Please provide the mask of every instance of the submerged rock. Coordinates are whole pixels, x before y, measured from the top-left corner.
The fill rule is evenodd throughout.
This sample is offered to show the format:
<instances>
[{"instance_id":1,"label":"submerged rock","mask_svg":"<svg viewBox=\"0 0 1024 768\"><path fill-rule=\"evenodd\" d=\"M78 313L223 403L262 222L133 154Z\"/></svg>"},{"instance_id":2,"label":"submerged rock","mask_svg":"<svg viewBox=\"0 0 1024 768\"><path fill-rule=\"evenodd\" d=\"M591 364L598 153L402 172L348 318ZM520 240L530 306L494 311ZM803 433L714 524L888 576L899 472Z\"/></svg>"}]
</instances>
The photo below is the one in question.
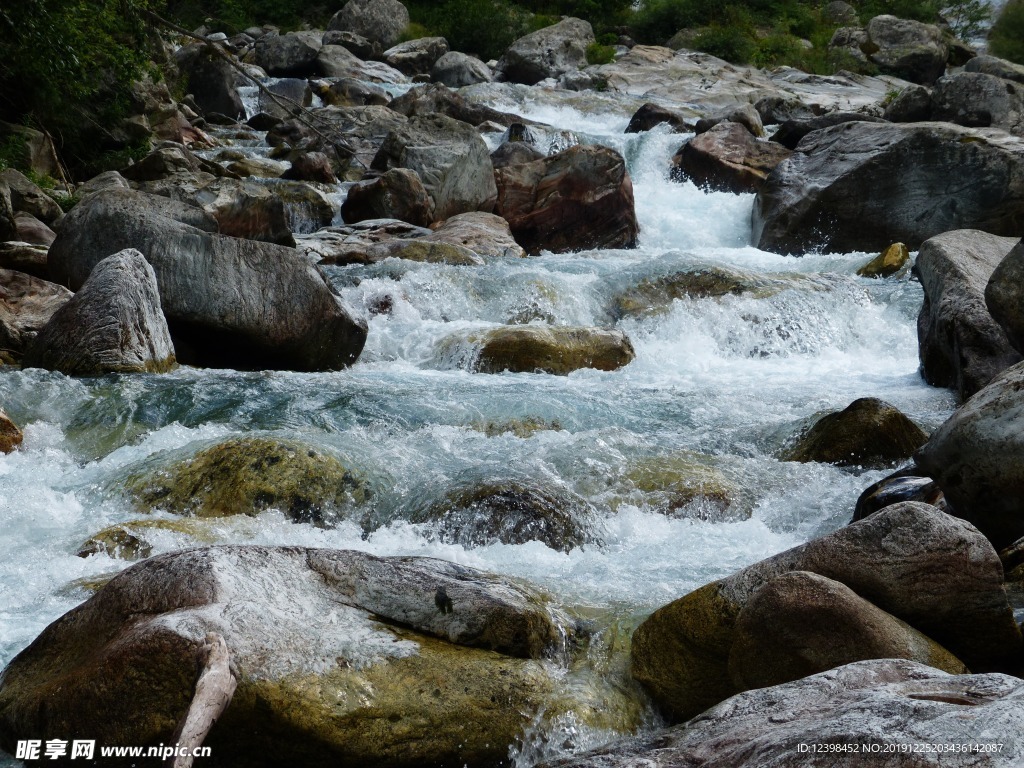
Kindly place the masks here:
<instances>
[{"instance_id":1,"label":"submerged rock","mask_svg":"<svg viewBox=\"0 0 1024 768\"><path fill-rule=\"evenodd\" d=\"M892 745L982 744L1003 744L1004 760L994 746L992 753L957 752L923 753L913 764L961 767L984 765L1011 765L1021 746L1019 734L1024 724L1024 715L1019 705L1024 686L1019 678L1001 674L952 675L909 660L880 659L858 662L786 684L753 690L732 697L688 723L639 737L618 741L572 758L544 764L544 768L691 768L720 765L741 768L820 766L829 768L854 764L875 767L912 764L892 752ZM855 745L859 751L854 762L850 756ZM800 750L817 744L815 753Z\"/></svg>"},{"instance_id":2,"label":"submerged rock","mask_svg":"<svg viewBox=\"0 0 1024 768\"><path fill-rule=\"evenodd\" d=\"M522 544L536 540L555 550L565 553L596 541L596 511L586 500L566 489L542 486L527 482L503 481L477 485L450 493L444 501L410 516L413 523L434 523L443 541L469 547L479 547L499 542L505 544Z\"/></svg>"},{"instance_id":3,"label":"submerged rock","mask_svg":"<svg viewBox=\"0 0 1024 768\"><path fill-rule=\"evenodd\" d=\"M1013 665L1021 649L1021 636L1004 592L1002 567L992 546L972 525L923 504L908 501L887 508L859 522L758 563L701 588L655 612L635 631L632 650L632 673L671 720L683 721L738 692L727 671L738 615L766 582L788 571L810 571L846 585L862 597L940 643L973 669L986 670Z\"/></svg>"},{"instance_id":4,"label":"submerged rock","mask_svg":"<svg viewBox=\"0 0 1024 768\"><path fill-rule=\"evenodd\" d=\"M997 235L1019 235L1019 219L1024 200L1024 141L994 129L970 129L946 123L920 123L902 124L851 122L810 133L800 145L800 151L778 165L758 194L754 212L753 242L763 249L781 253L801 254L815 249L833 252L883 249L893 242L903 242L911 249L919 248L924 240L950 230L976 228ZM949 168L956 168L956 185L950 185Z\"/></svg>"},{"instance_id":5,"label":"submerged rock","mask_svg":"<svg viewBox=\"0 0 1024 768\"><path fill-rule=\"evenodd\" d=\"M706 457L686 452L680 454L650 457L631 463L623 477L630 486L644 495L643 503L675 516L717 521L733 520L748 517L751 511L749 506L740 504L741 491ZM628 494L622 501L629 500Z\"/></svg>"},{"instance_id":6,"label":"submerged rock","mask_svg":"<svg viewBox=\"0 0 1024 768\"><path fill-rule=\"evenodd\" d=\"M298 749L304 765L356 764L372 768L440 765L495 766L507 757L508 749L550 695L551 679L539 657L560 646L573 629L536 592L501 577L429 558L379 558L353 551L249 546L196 549L151 558L120 573L88 601L56 621L7 667L0 685L0 746L13 751L16 740L42 733L88 733L103 744L169 744L190 706L212 706L195 671L221 674L226 695L212 714L218 726L198 737L212 752L252 766L272 766L295 760Z\"/></svg>"},{"instance_id":7,"label":"submerged rock","mask_svg":"<svg viewBox=\"0 0 1024 768\"><path fill-rule=\"evenodd\" d=\"M10 418L6 412L0 409L0 453L7 454L11 453L15 448L23 442L24 436L22 431Z\"/></svg>"},{"instance_id":8,"label":"submerged rock","mask_svg":"<svg viewBox=\"0 0 1024 768\"><path fill-rule=\"evenodd\" d=\"M1019 417L1024 407L1024 364L1017 364L1000 374L956 411L915 455L915 461L928 476L934 478L957 514L976 526L1000 549L1024 535L1024 500L1019 489L1024 487L1024 437L1019 428Z\"/></svg>"},{"instance_id":9,"label":"submerged rock","mask_svg":"<svg viewBox=\"0 0 1024 768\"><path fill-rule=\"evenodd\" d=\"M610 371L623 367L634 359L635 353L627 336L622 331L583 327L556 327L530 325L526 326L506 326L483 332L476 340L481 346L473 367L479 373L522 372L540 372L563 376L579 368L594 368L599 370Z\"/></svg>"},{"instance_id":10,"label":"submerged rock","mask_svg":"<svg viewBox=\"0 0 1024 768\"><path fill-rule=\"evenodd\" d=\"M89 537L80 547L77 553L78 557L87 557L98 554L103 554L115 559L130 560L144 559L152 554L154 543L153 539L163 532L186 535L192 540L199 543L211 543L213 539L206 530L197 525L195 520L158 520L137 520L120 523L108 527Z\"/></svg>"},{"instance_id":11,"label":"submerged rock","mask_svg":"<svg viewBox=\"0 0 1024 768\"><path fill-rule=\"evenodd\" d=\"M796 444L784 454L783 460L788 461L832 463L841 466L881 467L909 458L927 439L927 434L895 407L877 398L861 398L850 404L846 409L824 416L798 438Z\"/></svg>"},{"instance_id":12,"label":"submerged rock","mask_svg":"<svg viewBox=\"0 0 1024 768\"><path fill-rule=\"evenodd\" d=\"M516 240L531 254L544 250L560 252L598 248L631 248L636 246L639 230L635 211L632 182L623 158L612 149L596 146L577 146L534 162L504 167L495 172L498 191L495 213L507 219Z\"/></svg>"},{"instance_id":13,"label":"submerged rock","mask_svg":"<svg viewBox=\"0 0 1024 768\"><path fill-rule=\"evenodd\" d=\"M1021 360L1020 354L1013 347L1005 332L990 314L986 304L987 287L996 269L1015 245L1017 238L1000 237L976 230L950 231L929 239L922 245L915 265L924 293L924 300L917 322L919 354L923 376L931 385L955 388L962 398L967 398L986 385L996 374Z\"/></svg>"},{"instance_id":14,"label":"submerged rock","mask_svg":"<svg viewBox=\"0 0 1024 768\"><path fill-rule=\"evenodd\" d=\"M134 476L126 482L127 491L142 509L149 510L157 509L179 514L205 518L239 514L254 515L268 509L278 509L295 522L329 523L353 509L366 503L373 495L365 479L331 455L294 441L254 437L233 439L204 449L192 457L166 468Z\"/></svg>"},{"instance_id":15,"label":"submerged rock","mask_svg":"<svg viewBox=\"0 0 1024 768\"><path fill-rule=\"evenodd\" d=\"M76 294L53 314L26 351L23 365L57 371L73 376L95 376L110 373L151 373L166 372L176 366L174 349L162 311L154 272L141 253L133 249L126 249L99 262Z\"/></svg>"}]
</instances>

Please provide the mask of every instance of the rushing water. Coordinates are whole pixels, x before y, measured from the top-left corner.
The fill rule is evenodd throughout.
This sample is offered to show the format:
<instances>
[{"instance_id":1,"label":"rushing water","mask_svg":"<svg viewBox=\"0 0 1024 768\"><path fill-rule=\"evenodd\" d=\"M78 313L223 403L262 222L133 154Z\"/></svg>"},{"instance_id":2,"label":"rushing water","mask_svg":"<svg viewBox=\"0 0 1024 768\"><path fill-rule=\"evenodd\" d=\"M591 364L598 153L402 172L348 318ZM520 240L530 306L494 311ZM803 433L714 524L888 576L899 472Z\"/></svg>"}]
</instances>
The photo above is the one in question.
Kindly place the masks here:
<instances>
[{"instance_id":1,"label":"rushing water","mask_svg":"<svg viewBox=\"0 0 1024 768\"><path fill-rule=\"evenodd\" d=\"M930 430L952 411L949 393L925 386L918 374L915 325L921 287L906 276L878 282L854 275L869 254L818 255L796 259L761 252L749 246L751 195L711 194L667 180L668 159L683 139L662 131L624 136L625 118L526 104L518 110L624 153L632 173L642 231L640 248L551 255L468 268L400 262L326 269L350 307L370 323L367 348L356 366L337 374L245 373L184 368L166 375L74 379L34 369L0 374L0 402L26 431L23 449L0 459L0 665L4 665L52 621L89 595L79 583L125 567L126 563L99 554L83 560L74 553L89 535L115 522L138 518L120 489L124 478L144 463L190 453L227 436L257 433L298 438L331 450L370 478L376 491L370 532L353 522L326 529L287 522L279 512L219 521L203 529L207 540L355 548L379 554L430 555L526 579L582 612L630 623L705 582L846 523L858 493L884 473L858 473L824 465L784 463L775 456L809 418L863 396L881 396ZM428 526L406 523L402 511L442 496L455 484L511 475L574 490L600 511L592 545L563 554L538 543L468 547L440 542ZM497 324L527 320L569 325L619 325L635 344L637 359L619 372L580 371L564 377L535 374L476 375L467 369L472 350L450 340ZM724 522L664 513L630 482L628 469L644 459L700 455L734 485L751 515ZM707 264L777 278L781 289L756 295L677 300L663 312L616 321L615 298L644 280ZM589 746L613 734L588 732L569 716L533 727L516 759L521 766L572 747ZM169 551L195 542L169 530L158 533L154 552ZM494 427L523 419L545 427L529 433ZM370 314L385 295L393 306L389 314Z\"/></svg>"}]
</instances>

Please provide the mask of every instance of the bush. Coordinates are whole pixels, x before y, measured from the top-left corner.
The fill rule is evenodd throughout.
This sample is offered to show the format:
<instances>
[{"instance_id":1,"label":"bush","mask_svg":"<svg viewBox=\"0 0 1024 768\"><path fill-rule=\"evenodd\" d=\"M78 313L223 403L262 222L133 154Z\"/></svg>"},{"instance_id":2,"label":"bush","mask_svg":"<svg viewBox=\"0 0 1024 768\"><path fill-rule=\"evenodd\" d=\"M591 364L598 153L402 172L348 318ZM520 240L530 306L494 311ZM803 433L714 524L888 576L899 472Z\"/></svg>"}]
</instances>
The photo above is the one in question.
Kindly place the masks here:
<instances>
[{"instance_id":1,"label":"bush","mask_svg":"<svg viewBox=\"0 0 1024 768\"><path fill-rule=\"evenodd\" d=\"M994 55L1017 63L1024 64L1024 0L1009 0L991 30L989 36L989 44L990 52Z\"/></svg>"},{"instance_id":2,"label":"bush","mask_svg":"<svg viewBox=\"0 0 1024 768\"><path fill-rule=\"evenodd\" d=\"M586 50L586 56L588 64L595 65L607 64L614 60L615 50L613 47L595 42L589 45Z\"/></svg>"},{"instance_id":3,"label":"bush","mask_svg":"<svg viewBox=\"0 0 1024 768\"><path fill-rule=\"evenodd\" d=\"M505 0L444 0L438 3L427 0L406 2L412 21L433 30L435 34L445 37L452 49L475 54L485 61L492 58L498 58L513 41L529 32L529 15L522 9Z\"/></svg>"},{"instance_id":4,"label":"bush","mask_svg":"<svg viewBox=\"0 0 1024 768\"><path fill-rule=\"evenodd\" d=\"M748 31L741 27L714 24L696 37L693 44L694 49L701 51L736 64L750 64L757 48L753 38Z\"/></svg>"}]
</instances>

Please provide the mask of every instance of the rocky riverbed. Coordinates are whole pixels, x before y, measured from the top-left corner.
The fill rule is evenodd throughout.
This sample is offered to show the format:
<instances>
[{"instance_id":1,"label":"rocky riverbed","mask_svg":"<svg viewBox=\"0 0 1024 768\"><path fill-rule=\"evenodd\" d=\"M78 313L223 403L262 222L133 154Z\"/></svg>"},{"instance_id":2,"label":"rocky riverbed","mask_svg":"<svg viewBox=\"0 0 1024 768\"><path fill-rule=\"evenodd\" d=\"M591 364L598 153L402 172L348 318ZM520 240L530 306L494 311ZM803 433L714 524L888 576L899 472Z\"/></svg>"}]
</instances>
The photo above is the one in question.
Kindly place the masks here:
<instances>
[{"instance_id":1,"label":"rocky riverbed","mask_svg":"<svg viewBox=\"0 0 1024 768\"><path fill-rule=\"evenodd\" d=\"M975 744L974 750L915 752L913 765L1019 765L1022 593L1020 410L1024 156L1019 67L973 56L941 30L884 16L833 41L871 59L880 76L737 68L701 53L650 46L622 47L613 63L588 67L589 24L572 18L521 39L499 61L484 63L433 37L398 43L404 9L396 0L351 0L325 30L177 37L167 45L167 78L188 84L188 97L150 83L140 116L154 143L145 159L82 183L68 213L16 170L0 177L0 321L6 366L0 373L0 516L6 531L0 575L0 747L13 757L24 740L95 740L99 747L182 742L212 750L198 765L240 765L849 765L841 746L866 745L864 765L911 764L885 744Z\"/></svg>"}]
</instances>

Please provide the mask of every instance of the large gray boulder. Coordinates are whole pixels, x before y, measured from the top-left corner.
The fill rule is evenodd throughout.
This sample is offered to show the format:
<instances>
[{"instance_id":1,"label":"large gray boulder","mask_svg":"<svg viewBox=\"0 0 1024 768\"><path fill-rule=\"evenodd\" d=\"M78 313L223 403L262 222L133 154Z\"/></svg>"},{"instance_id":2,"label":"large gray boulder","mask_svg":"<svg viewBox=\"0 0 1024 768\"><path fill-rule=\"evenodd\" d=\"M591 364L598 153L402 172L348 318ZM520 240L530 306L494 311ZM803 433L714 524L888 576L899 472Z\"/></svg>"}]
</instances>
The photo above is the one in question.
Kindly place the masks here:
<instances>
[{"instance_id":1,"label":"large gray boulder","mask_svg":"<svg viewBox=\"0 0 1024 768\"><path fill-rule=\"evenodd\" d=\"M1024 84L1016 84L993 75L976 72L958 72L941 77L935 84L932 94L932 119L949 121L966 126L1001 128L1017 135L1024 135Z\"/></svg>"},{"instance_id":2,"label":"large gray boulder","mask_svg":"<svg viewBox=\"0 0 1024 768\"><path fill-rule=\"evenodd\" d=\"M293 248L218 235L216 222L203 210L167 199L126 190L103 190L81 202L66 216L49 255L53 278L74 289L80 288L95 265L108 255L127 248L138 248L155 270L162 304L180 362L210 366L255 369L335 370L355 362L365 342L366 326L349 315L323 275Z\"/></svg>"},{"instance_id":3,"label":"large gray boulder","mask_svg":"<svg viewBox=\"0 0 1024 768\"><path fill-rule=\"evenodd\" d=\"M333 78L353 78L372 83L405 83L409 80L407 76L388 64L377 61L365 61L359 58L348 49L340 45L324 45L320 50L317 57L317 69L323 76Z\"/></svg>"},{"instance_id":4,"label":"large gray boulder","mask_svg":"<svg viewBox=\"0 0 1024 768\"><path fill-rule=\"evenodd\" d=\"M992 75L1002 79L1024 84L1024 65L1015 63L989 55L980 55L969 60L964 66L964 70L968 72L977 72Z\"/></svg>"},{"instance_id":5,"label":"large gray boulder","mask_svg":"<svg viewBox=\"0 0 1024 768\"><path fill-rule=\"evenodd\" d=\"M927 238L955 229L976 228L998 235L1019 235L1019 223L1024 213L1024 140L993 129L972 129L945 123L900 124L849 122L809 134L798 146L798 152L777 166L757 195L753 217L753 242L763 249L781 253L799 254L816 249L835 252L880 251L893 242L903 242L913 251ZM951 183L949 168L956 168L955 184Z\"/></svg>"},{"instance_id":6,"label":"large gray boulder","mask_svg":"<svg viewBox=\"0 0 1024 768\"><path fill-rule=\"evenodd\" d=\"M880 15L870 20L866 29L870 47L866 51L868 60L886 73L920 84L931 84L944 73L949 55L949 45L941 27L888 15Z\"/></svg>"},{"instance_id":7,"label":"large gray boulder","mask_svg":"<svg viewBox=\"0 0 1024 768\"><path fill-rule=\"evenodd\" d=\"M0 746L13 753L15 741L42 733L87 733L101 743L145 745L174 742L175 729L190 709L211 708L218 727L197 731L196 741L236 762L260 767L292 762L298 744L304 765L352 765L399 768L428 765L493 766L505 761L510 746L549 696L552 681L541 658L574 634L572 626L539 593L498 576L430 558L379 558L354 551L251 546L192 549L151 558L121 572L92 598L53 623L6 667L0 686Z\"/></svg>"},{"instance_id":8,"label":"large gray boulder","mask_svg":"<svg viewBox=\"0 0 1024 768\"><path fill-rule=\"evenodd\" d=\"M0 180L8 186L12 208L16 212L23 212L31 215L48 225L52 225L63 215L63 211L55 201L34 183L17 170L10 168L0 171Z\"/></svg>"},{"instance_id":9,"label":"large gray boulder","mask_svg":"<svg viewBox=\"0 0 1024 768\"><path fill-rule=\"evenodd\" d=\"M984 290L985 304L992 317L1004 331L1010 343L1018 353L1024 351L1024 276L1024 245L1019 241L996 266ZM1013 238L1004 239L1012 242Z\"/></svg>"},{"instance_id":10,"label":"large gray boulder","mask_svg":"<svg viewBox=\"0 0 1024 768\"><path fill-rule=\"evenodd\" d=\"M486 64L477 58L457 51L449 51L434 62L430 72L431 80L452 88L457 88L492 81L492 74Z\"/></svg>"},{"instance_id":11,"label":"large gray boulder","mask_svg":"<svg viewBox=\"0 0 1024 768\"><path fill-rule=\"evenodd\" d=\"M507 166L494 172L498 187L498 196L495 212L508 221L516 241L531 254L544 250L560 252L598 248L631 248L636 246L639 230L635 209L632 183L623 157L610 148L595 146L575 146L560 153L531 162Z\"/></svg>"},{"instance_id":12,"label":"large gray boulder","mask_svg":"<svg viewBox=\"0 0 1024 768\"><path fill-rule=\"evenodd\" d=\"M238 91L239 73L223 57L218 55L206 45L197 43L180 48L174 55L175 62L196 104L204 112L214 112L233 118L245 118L245 109Z\"/></svg>"},{"instance_id":13,"label":"large gray boulder","mask_svg":"<svg viewBox=\"0 0 1024 768\"><path fill-rule=\"evenodd\" d=\"M17 239L17 229L15 221L15 212L12 204L11 191L7 183L0 179L0 242L12 241Z\"/></svg>"},{"instance_id":14,"label":"large gray boulder","mask_svg":"<svg viewBox=\"0 0 1024 768\"><path fill-rule=\"evenodd\" d=\"M919 354L924 378L933 385L955 388L961 398L970 397L1001 371L1021 360L1020 354L1013 347L1004 330L993 318L986 306L986 288L994 272L1017 242L1017 238L1000 237L976 230L959 230L932 237L922 244L915 266L924 292L924 301L918 317Z\"/></svg>"},{"instance_id":15,"label":"large gray boulder","mask_svg":"<svg viewBox=\"0 0 1024 768\"><path fill-rule=\"evenodd\" d=\"M786 684L753 690L736 695L688 723L640 737L619 741L569 759L543 764L545 768L694 768L728 765L732 768L842 768L853 765L875 768L909 766L960 768L986 766L1010 768L1018 763L1022 742L1024 681L1005 674L952 675L909 660L881 659L858 662ZM977 750L953 751L954 744L976 745Z\"/></svg>"},{"instance_id":16,"label":"large gray boulder","mask_svg":"<svg viewBox=\"0 0 1024 768\"><path fill-rule=\"evenodd\" d=\"M400 43L384 51L381 58L390 66L411 77L418 75L429 75L436 61L449 52L448 42L442 37L424 37Z\"/></svg>"},{"instance_id":17,"label":"large gray boulder","mask_svg":"<svg viewBox=\"0 0 1024 768\"><path fill-rule=\"evenodd\" d=\"M73 294L67 288L37 277L8 269L0 269L0 349L15 359L19 359L36 335L49 321L53 314L69 301Z\"/></svg>"},{"instance_id":18,"label":"large gray boulder","mask_svg":"<svg viewBox=\"0 0 1024 768\"><path fill-rule=\"evenodd\" d=\"M431 222L433 203L416 172L406 168L394 168L375 178L351 187L341 208L341 213L345 222L350 224L372 219L397 219L418 226L428 226Z\"/></svg>"},{"instance_id":19,"label":"large gray boulder","mask_svg":"<svg viewBox=\"0 0 1024 768\"><path fill-rule=\"evenodd\" d=\"M497 192L492 164L486 144L472 125L441 115L411 117L405 125L393 129L381 146L371 165L374 170L385 171L395 168L409 168L417 173L432 202L430 214L432 221L440 221L457 214L476 210L493 211Z\"/></svg>"},{"instance_id":20,"label":"large gray boulder","mask_svg":"<svg viewBox=\"0 0 1024 768\"><path fill-rule=\"evenodd\" d=\"M632 644L632 673L671 720L682 721L738 692L728 672L729 653L735 639L737 616L765 584L786 572L809 571L845 585L859 596L937 641L974 670L1002 669L1014 664L1021 650L1021 635L1004 592L1002 566L992 544L972 525L920 502L905 502L888 507L856 523L748 567L731 576L705 586L656 611L634 633Z\"/></svg>"},{"instance_id":21,"label":"large gray boulder","mask_svg":"<svg viewBox=\"0 0 1024 768\"><path fill-rule=\"evenodd\" d=\"M319 53L322 46L322 33L315 31L288 32L283 35L267 34L257 40L254 49L255 63L273 77L306 77L319 74L317 63Z\"/></svg>"},{"instance_id":22,"label":"large gray boulder","mask_svg":"<svg viewBox=\"0 0 1024 768\"><path fill-rule=\"evenodd\" d=\"M955 513L974 524L1000 549L1024 536L1024 438L1020 428L1020 419L1024 409L1024 364L1019 363L1000 374L956 411L915 454L915 461L925 475L932 477L942 490Z\"/></svg>"},{"instance_id":23,"label":"large gray boulder","mask_svg":"<svg viewBox=\"0 0 1024 768\"><path fill-rule=\"evenodd\" d=\"M550 26L529 34L515 41L498 60L495 73L500 80L532 85L546 78L557 78L565 73L577 71L587 65L586 48L596 41L591 24L581 19L570 17Z\"/></svg>"},{"instance_id":24,"label":"large gray boulder","mask_svg":"<svg viewBox=\"0 0 1024 768\"><path fill-rule=\"evenodd\" d=\"M331 19L328 25L328 31L348 31L379 44L384 48L389 48L397 43L410 21L409 13L405 6L397 0L350 0Z\"/></svg>"},{"instance_id":25,"label":"large gray boulder","mask_svg":"<svg viewBox=\"0 0 1024 768\"><path fill-rule=\"evenodd\" d=\"M52 316L33 341L24 358L23 365L57 371L74 376L95 376L110 373L151 373L168 371L175 366L174 348L161 308L155 273L141 253L133 249L127 249L99 261L79 291Z\"/></svg>"}]
</instances>

